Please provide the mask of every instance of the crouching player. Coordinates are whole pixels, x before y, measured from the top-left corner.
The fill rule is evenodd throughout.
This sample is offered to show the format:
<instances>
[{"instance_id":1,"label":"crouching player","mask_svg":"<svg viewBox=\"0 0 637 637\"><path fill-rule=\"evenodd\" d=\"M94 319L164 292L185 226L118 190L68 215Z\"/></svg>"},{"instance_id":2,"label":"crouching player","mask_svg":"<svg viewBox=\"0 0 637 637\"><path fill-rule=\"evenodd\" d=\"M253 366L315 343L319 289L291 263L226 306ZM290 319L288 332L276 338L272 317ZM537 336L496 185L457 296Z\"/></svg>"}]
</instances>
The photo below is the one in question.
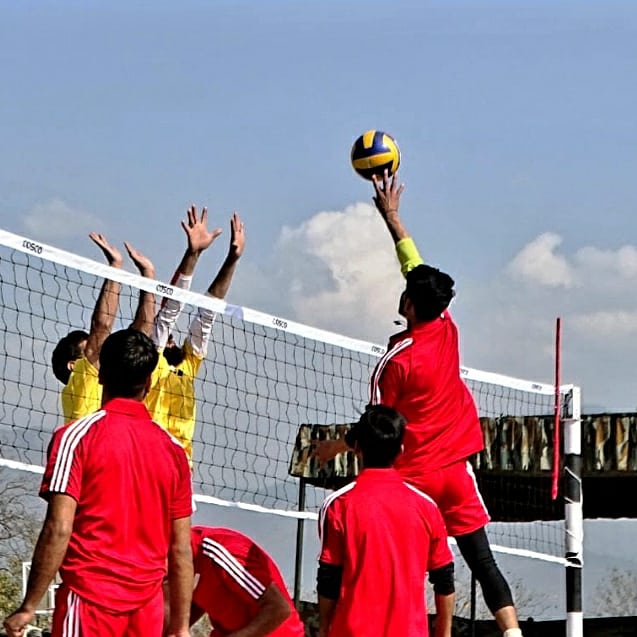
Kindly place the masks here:
<instances>
[{"instance_id":1,"label":"crouching player","mask_svg":"<svg viewBox=\"0 0 637 637\"><path fill-rule=\"evenodd\" d=\"M232 529L195 526L191 531L195 578L190 621L191 626L206 613L213 628L212 634L216 637L304 637L304 627L288 593L282 576L277 566L269 555L250 538Z\"/></svg>"}]
</instances>

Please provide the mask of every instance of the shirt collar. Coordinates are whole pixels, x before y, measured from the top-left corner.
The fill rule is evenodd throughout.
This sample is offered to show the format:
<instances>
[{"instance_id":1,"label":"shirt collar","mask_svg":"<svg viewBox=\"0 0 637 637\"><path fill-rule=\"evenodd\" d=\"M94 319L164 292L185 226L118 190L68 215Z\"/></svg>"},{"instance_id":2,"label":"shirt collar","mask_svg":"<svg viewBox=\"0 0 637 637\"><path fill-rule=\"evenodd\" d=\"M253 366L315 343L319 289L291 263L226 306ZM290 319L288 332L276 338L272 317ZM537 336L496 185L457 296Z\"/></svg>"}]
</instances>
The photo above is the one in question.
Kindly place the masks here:
<instances>
[{"instance_id":1,"label":"shirt collar","mask_svg":"<svg viewBox=\"0 0 637 637\"><path fill-rule=\"evenodd\" d=\"M358 481L362 480L365 481L394 481L401 482L403 481L397 470L392 467L388 468L371 468L363 469L362 471L356 479Z\"/></svg>"},{"instance_id":2,"label":"shirt collar","mask_svg":"<svg viewBox=\"0 0 637 637\"><path fill-rule=\"evenodd\" d=\"M143 417L150 418L149 412L143 402L129 398L117 397L110 400L101 407L108 412L114 412L136 417Z\"/></svg>"}]
</instances>

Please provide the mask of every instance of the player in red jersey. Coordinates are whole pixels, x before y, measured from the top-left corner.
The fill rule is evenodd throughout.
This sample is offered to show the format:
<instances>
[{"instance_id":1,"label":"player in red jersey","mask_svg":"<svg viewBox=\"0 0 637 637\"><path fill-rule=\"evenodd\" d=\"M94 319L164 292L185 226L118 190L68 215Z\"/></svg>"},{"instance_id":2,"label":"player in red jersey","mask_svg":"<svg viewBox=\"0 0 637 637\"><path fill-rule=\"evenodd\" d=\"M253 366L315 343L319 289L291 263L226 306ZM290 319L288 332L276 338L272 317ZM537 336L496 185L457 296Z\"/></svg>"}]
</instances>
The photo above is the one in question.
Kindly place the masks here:
<instances>
[{"instance_id":1,"label":"player in red jersey","mask_svg":"<svg viewBox=\"0 0 637 637\"><path fill-rule=\"evenodd\" d=\"M149 388L151 374L157 363L158 353L151 339L139 331L128 329L114 333L105 340L100 351L99 379L103 386L103 408L55 431L49 446L47 465L39 494L48 502L46 518L35 549L25 597L19 609L3 623L10 637L20 637L33 616L38 603L59 569L62 582L57 592L52 631L53 637L120 636L158 637L162 634L163 606L162 581L167 572L170 583L172 615L168 634L172 637L187 637L193 573L190 543L191 485L189 465L183 448L151 419L142 401Z\"/></svg>"},{"instance_id":2,"label":"player in red jersey","mask_svg":"<svg viewBox=\"0 0 637 637\"><path fill-rule=\"evenodd\" d=\"M232 529L197 526L192 529L192 548L194 561L195 583L191 613L191 625L207 613L213 628L211 635L222 637L304 637L304 627L288 593L280 571L270 556L250 538Z\"/></svg>"},{"instance_id":3,"label":"player in red jersey","mask_svg":"<svg viewBox=\"0 0 637 637\"><path fill-rule=\"evenodd\" d=\"M399 312L407 321L408 329L390 338L387 352L377 364L371 379L371 403L388 405L400 411L406 418L405 453L398 459L396 467L403 478L433 498L440 508L449 534L455 537L460 551L481 586L485 600L505 637L520 637L521 633L511 591L495 561L488 542L486 526L490 518L478 489L468 458L483 449L483 439L476 406L468 388L460 376L458 330L447 308L455 294L453 279L447 274L424 264L412 239L403 225L398 213L400 199L404 186L399 184L396 174L391 179L385 173L384 178L374 178L375 203L394 241L402 272L406 277L406 288L400 299ZM324 461L347 448L345 443L329 441L319 447L317 455Z\"/></svg>"},{"instance_id":4,"label":"player in red jersey","mask_svg":"<svg viewBox=\"0 0 637 637\"><path fill-rule=\"evenodd\" d=\"M322 543L317 581L320 619L319 637L428 637L428 627L425 588L427 573L434 586L436 611L435 637L450 637L455 597L453 561L442 516L432 499L406 483L392 465L400 453L405 429L405 419L394 409L381 405L369 407L350 431L350 443L362 459L363 470L355 481L330 495L322 506L319 519L319 532Z\"/></svg>"}]
</instances>

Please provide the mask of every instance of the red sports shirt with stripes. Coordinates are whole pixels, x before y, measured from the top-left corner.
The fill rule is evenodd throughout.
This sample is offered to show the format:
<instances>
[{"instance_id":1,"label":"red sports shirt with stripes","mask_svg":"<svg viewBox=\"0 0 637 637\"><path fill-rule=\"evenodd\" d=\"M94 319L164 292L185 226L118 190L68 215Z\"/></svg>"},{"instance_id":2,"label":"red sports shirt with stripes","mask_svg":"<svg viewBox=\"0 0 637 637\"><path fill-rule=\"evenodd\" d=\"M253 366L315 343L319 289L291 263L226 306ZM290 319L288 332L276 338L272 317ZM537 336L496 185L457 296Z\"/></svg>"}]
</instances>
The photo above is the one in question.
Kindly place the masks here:
<instances>
[{"instance_id":1,"label":"red sports shirt with stripes","mask_svg":"<svg viewBox=\"0 0 637 637\"><path fill-rule=\"evenodd\" d=\"M248 624L259 611L261 597L273 582L290 605L291 614L277 629L268 633L269 637L304 637L304 627L288 593L280 571L270 556L250 538L232 529L197 526L192 528L192 544L196 585L193 594L193 603L208 615L213 628L211 635L222 637L239 630Z\"/></svg>"},{"instance_id":2,"label":"red sports shirt with stripes","mask_svg":"<svg viewBox=\"0 0 637 637\"><path fill-rule=\"evenodd\" d=\"M327 497L320 510L319 531L321 541L320 562L342 567L341 588L328 633L329 637L425 637L429 634L425 590L427 572L444 567L453 560L447 539L447 532L440 512L432 499L404 482L395 469L364 469L356 480Z\"/></svg>"},{"instance_id":3,"label":"red sports shirt with stripes","mask_svg":"<svg viewBox=\"0 0 637 637\"><path fill-rule=\"evenodd\" d=\"M105 404L101 410L64 426L54 432L48 451L48 460L39 495L46 499L53 494L66 494L77 501L72 533L60 572L63 582L81 597L116 613L134 610L142 606L157 593L165 576L172 520L190 516L192 509L191 473L185 453L181 445L152 420L144 405L132 399L116 398Z\"/></svg>"},{"instance_id":4,"label":"red sports shirt with stripes","mask_svg":"<svg viewBox=\"0 0 637 637\"><path fill-rule=\"evenodd\" d=\"M389 406L400 412L407 420L403 454L398 457L395 466L407 481L413 480L423 473L441 468L467 458L483 449L483 439L476 405L468 388L460 376L458 330L449 312L445 311L439 318L429 322L417 324L410 329L392 336L386 353L377 364L371 379L371 403Z\"/></svg>"}]
</instances>

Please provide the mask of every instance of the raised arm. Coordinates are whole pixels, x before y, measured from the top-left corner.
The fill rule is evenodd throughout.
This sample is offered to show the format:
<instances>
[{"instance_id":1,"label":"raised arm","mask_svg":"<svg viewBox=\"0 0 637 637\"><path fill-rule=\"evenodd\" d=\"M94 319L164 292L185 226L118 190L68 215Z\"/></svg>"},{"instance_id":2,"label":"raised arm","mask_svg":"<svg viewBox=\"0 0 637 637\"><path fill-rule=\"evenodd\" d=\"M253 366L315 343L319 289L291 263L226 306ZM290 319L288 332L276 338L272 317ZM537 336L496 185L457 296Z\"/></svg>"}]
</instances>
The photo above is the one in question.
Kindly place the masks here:
<instances>
[{"instance_id":1,"label":"raised arm","mask_svg":"<svg viewBox=\"0 0 637 637\"><path fill-rule=\"evenodd\" d=\"M135 317L131 326L132 328L142 332L150 337L152 337L155 312L155 295L144 290L140 290L139 299ZM152 279L155 279L155 270L152 262L140 252L135 249L130 243L124 242L127 252L142 276Z\"/></svg>"},{"instance_id":2,"label":"raised arm","mask_svg":"<svg viewBox=\"0 0 637 637\"><path fill-rule=\"evenodd\" d=\"M202 252L209 247L221 233L220 227L209 232L207 225L207 209L203 208L199 219L196 208L193 204L187 211L187 220L180 223L187 236L187 246L180 262L171 280L171 284L182 289L190 289L193 273L198 260ZM163 348L166 344L176 321L183 308L183 304L175 299L165 298L155 318L153 339L157 348Z\"/></svg>"},{"instance_id":3,"label":"raised arm","mask_svg":"<svg viewBox=\"0 0 637 637\"><path fill-rule=\"evenodd\" d=\"M91 324L84 354L87 359L95 368L99 368L99 353L103 343L112 330L118 306L120 289L120 283L106 279L102 286L91 319ZM89 237L102 251L109 265L116 268L122 268L122 257L120 252L108 242L104 235L97 233L90 233Z\"/></svg>"},{"instance_id":4,"label":"raised arm","mask_svg":"<svg viewBox=\"0 0 637 637\"><path fill-rule=\"evenodd\" d=\"M227 256L215 278L211 283L208 289L208 294L219 299L224 299L229 289L238 262L244 251L245 245L245 230L244 225L240 218L238 213L234 212L230 223L231 231L230 244Z\"/></svg>"},{"instance_id":5,"label":"raised arm","mask_svg":"<svg viewBox=\"0 0 637 637\"><path fill-rule=\"evenodd\" d=\"M389 231L396 248L396 252L401 266L401 271L404 275L418 265L424 263L411 237L403 224L399 214L400 198L404 190L404 184L399 184L397 172L390 178L386 170L382 178L374 175L372 179L375 195L373 199L375 204Z\"/></svg>"},{"instance_id":6,"label":"raised arm","mask_svg":"<svg viewBox=\"0 0 637 637\"><path fill-rule=\"evenodd\" d=\"M228 253L220 269L207 290L207 294L218 299L224 299L229 289L238 262L245 249L245 228L237 212L234 212L231 218L230 226L231 230L230 237L230 243ZM215 313L205 308L200 308L190 326L189 340L193 350L200 358L205 357L214 319Z\"/></svg>"}]
</instances>

